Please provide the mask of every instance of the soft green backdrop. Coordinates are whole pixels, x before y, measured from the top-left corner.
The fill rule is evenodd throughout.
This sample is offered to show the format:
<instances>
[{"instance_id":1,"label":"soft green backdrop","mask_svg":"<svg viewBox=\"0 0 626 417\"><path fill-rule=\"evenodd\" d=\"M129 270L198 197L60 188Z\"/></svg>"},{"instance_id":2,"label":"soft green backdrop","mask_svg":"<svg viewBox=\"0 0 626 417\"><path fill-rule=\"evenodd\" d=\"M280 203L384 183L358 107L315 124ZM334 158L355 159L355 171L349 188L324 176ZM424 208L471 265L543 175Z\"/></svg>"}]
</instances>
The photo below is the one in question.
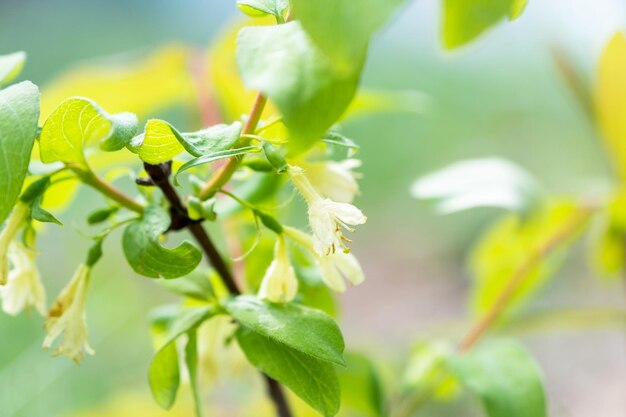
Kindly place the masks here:
<instances>
[{"instance_id":1,"label":"soft green backdrop","mask_svg":"<svg viewBox=\"0 0 626 417\"><path fill-rule=\"evenodd\" d=\"M383 359L393 352L406 350L411 341L427 334L438 322L462 319L467 279L463 265L466 248L497 211L483 210L438 219L428 207L410 198L408 190L415 177L459 159L497 155L511 158L541 178L549 189L558 192L603 188L609 173L593 131L555 71L550 48L563 47L592 81L597 55L613 31L626 26L626 7L621 0L530 0L528 9L517 22L501 25L469 47L452 53L442 53L438 39L438 6L436 0L420 0L405 8L374 41L363 83L371 88L422 91L432 98L428 113L370 116L347 125L344 130L362 146L362 196L358 202L370 219L356 236L355 253L362 258L369 281L345 295L344 323L349 343ZM147 310L168 300L162 291L143 278L133 275L121 257L115 236L107 241L107 261L96 269L88 307L90 338L97 353L78 367L65 358L50 359L41 349L43 321L37 316L0 317L0 417L49 417L101 406L122 390L138 390L147 400L145 376L151 350L147 327ZM24 76L41 85L79 60L157 46L174 40L204 46L238 13L231 0L128 0L84 1L3 0L0 4L0 54L22 49L30 55ZM626 360L623 355L624 337L609 331L582 335L563 335L527 339L546 372L554 415L611 417L625 408ZM41 268L50 298L62 287L81 258L84 241L73 232L85 224L70 211L61 216L66 226L63 232L53 227L41 242ZM623 305L621 283L602 284L588 275L582 261L560 273L539 305L565 306ZM99 198L86 190L77 204L91 208ZM382 151L390 146L397 152Z\"/></svg>"}]
</instances>

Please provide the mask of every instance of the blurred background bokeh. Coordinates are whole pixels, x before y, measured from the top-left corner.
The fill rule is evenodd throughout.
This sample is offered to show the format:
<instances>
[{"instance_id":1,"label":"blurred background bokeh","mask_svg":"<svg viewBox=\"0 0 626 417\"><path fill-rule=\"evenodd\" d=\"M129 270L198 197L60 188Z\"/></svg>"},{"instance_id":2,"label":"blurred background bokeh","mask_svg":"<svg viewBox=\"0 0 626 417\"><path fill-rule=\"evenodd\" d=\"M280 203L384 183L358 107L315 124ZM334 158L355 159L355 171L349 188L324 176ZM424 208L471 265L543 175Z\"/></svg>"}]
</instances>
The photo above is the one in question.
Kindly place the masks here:
<instances>
[{"instance_id":1,"label":"blurred background bokeh","mask_svg":"<svg viewBox=\"0 0 626 417\"><path fill-rule=\"evenodd\" d=\"M343 131L362 145L362 194L358 202L370 219L358 232L354 247L366 270L367 282L342 296L342 323L349 346L395 365L416 340L461 327L466 323L466 296L469 283L464 264L469 246L500 212L484 209L440 218L430 207L409 197L410 184L419 176L460 159L493 156L507 157L534 173L551 192L564 193L603 189L610 181L609 169L594 129L558 75L551 52L555 47L564 50L592 84L599 53L614 32L626 27L626 3L622 0L531 0L523 16L515 22L503 24L468 47L444 54L439 41L439 1L415 0L402 10L374 40L362 85L377 89L421 91L430 97L428 109L420 112L369 116L346 124ZM154 407L147 388L146 373L152 350L147 324L147 311L173 299L147 279L136 276L125 263L115 238L108 240L106 260L96 268L88 308L90 338L97 354L77 366L65 357L51 359L41 348L43 319L26 313L16 318L0 315L0 417L39 417L87 415L97 409L115 416L168 415ZM156 48L177 42L205 49L239 14L232 0L55 0L1 0L0 5L0 54L24 49L29 57L23 76L43 86L76 63L106 55ZM523 335L523 339L544 369L552 416L609 417L626 416L626 337L620 328L576 332L555 330ZM552 280L529 310L624 306L624 281L602 281L590 273L579 247L566 267ZM63 286L85 254L72 248L86 244L76 231L84 228L84 220L74 218L75 208L61 214L65 228L50 227L40 242L40 269L51 296ZM73 207L94 208L102 199L85 189ZM470 415L469 410L431 410L419 415Z\"/></svg>"}]
</instances>

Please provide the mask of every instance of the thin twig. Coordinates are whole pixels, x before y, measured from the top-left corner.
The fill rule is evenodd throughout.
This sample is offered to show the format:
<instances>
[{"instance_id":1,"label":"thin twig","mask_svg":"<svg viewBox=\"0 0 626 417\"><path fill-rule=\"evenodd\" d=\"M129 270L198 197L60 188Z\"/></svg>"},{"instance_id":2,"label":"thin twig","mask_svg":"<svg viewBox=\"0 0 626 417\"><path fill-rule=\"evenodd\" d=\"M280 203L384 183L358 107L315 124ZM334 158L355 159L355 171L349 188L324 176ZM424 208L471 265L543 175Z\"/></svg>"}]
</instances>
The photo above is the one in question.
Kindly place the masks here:
<instances>
[{"instance_id":1,"label":"thin twig","mask_svg":"<svg viewBox=\"0 0 626 417\"><path fill-rule=\"evenodd\" d=\"M187 211L178 194L169 181L170 170L171 164L163 164L155 165L145 164L145 170L152 179L155 185L159 187L170 204L171 208L170 212L173 216L172 223L177 222L184 225L192 234L219 275L231 294L236 295L242 294L236 283L233 276L224 260L211 240L208 234L200 222L191 220L188 216ZM267 375L263 373L263 376L266 382L269 396L275 405L278 417L292 417L285 395L280 384ZM174 219L180 215L181 218Z\"/></svg>"},{"instance_id":2,"label":"thin twig","mask_svg":"<svg viewBox=\"0 0 626 417\"><path fill-rule=\"evenodd\" d=\"M463 352L469 350L495 322L499 318L532 270L542 258L546 257L571 237L579 228L583 224L588 220L593 211L592 209L586 207L578 210L566 224L528 255L528 256L514 271L502 290L485 313L470 329L458 345L458 351Z\"/></svg>"},{"instance_id":3,"label":"thin twig","mask_svg":"<svg viewBox=\"0 0 626 417\"><path fill-rule=\"evenodd\" d=\"M201 190L198 195L201 200L206 200L214 196L216 192L228 182L238 167L241 157L239 156L232 156L222 166L206 183ZM248 119L241 132L241 136L248 135L254 132L259 122L268 99L260 92L256 98Z\"/></svg>"}]
</instances>

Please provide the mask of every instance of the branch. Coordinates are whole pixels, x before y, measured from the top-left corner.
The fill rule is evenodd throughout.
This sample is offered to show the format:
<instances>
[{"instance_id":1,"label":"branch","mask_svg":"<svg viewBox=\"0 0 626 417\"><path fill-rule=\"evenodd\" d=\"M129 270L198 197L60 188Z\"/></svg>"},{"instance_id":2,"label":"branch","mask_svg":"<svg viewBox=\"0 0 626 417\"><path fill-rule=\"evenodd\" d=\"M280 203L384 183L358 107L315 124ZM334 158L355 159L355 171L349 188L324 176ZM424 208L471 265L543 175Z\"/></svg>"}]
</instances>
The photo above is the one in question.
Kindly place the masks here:
<instances>
[{"instance_id":1,"label":"branch","mask_svg":"<svg viewBox=\"0 0 626 417\"><path fill-rule=\"evenodd\" d=\"M201 190L198 195L201 200L206 200L214 196L216 192L228 182L238 167L240 160L240 156L235 156L229 158L226 162L214 176L209 179ZM262 93L258 93L247 121L241 133L241 137L253 133L256 129L261 117L267 101L267 99Z\"/></svg>"},{"instance_id":2,"label":"branch","mask_svg":"<svg viewBox=\"0 0 626 417\"><path fill-rule=\"evenodd\" d=\"M573 235L583 223L585 223L593 212L593 208L580 208L567 223L532 252L528 256L515 270L493 303L485 313L469 330L459 344L458 351L463 352L468 350L473 346L501 315L524 282L532 270L542 259L550 254Z\"/></svg>"},{"instance_id":3,"label":"branch","mask_svg":"<svg viewBox=\"0 0 626 417\"><path fill-rule=\"evenodd\" d=\"M78 177L82 182L90 186L109 198L115 201L125 208L138 213L142 214L145 207L116 188L111 184L103 180L90 170L88 169L82 169L72 164L68 164L67 167L71 169Z\"/></svg>"},{"instance_id":4,"label":"branch","mask_svg":"<svg viewBox=\"0 0 626 417\"><path fill-rule=\"evenodd\" d=\"M171 172L171 163L153 165L145 163L144 166L146 171L151 178L154 184L159 187L170 204L170 212L172 216L172 225L176 224L180 228L186 227L190 231L221 278L231 294L236 295L242 294L236 283L234 278L223 259L204 228L200 222L190 219L186 209L177 192L169 181L169 176ZM279 417L292 417L285 395L279 383L267 375L263 374L268 389L268 393L275 405ZM171 230L179 230L174 228L170 227Z\"/></svg>"}]
</instances>

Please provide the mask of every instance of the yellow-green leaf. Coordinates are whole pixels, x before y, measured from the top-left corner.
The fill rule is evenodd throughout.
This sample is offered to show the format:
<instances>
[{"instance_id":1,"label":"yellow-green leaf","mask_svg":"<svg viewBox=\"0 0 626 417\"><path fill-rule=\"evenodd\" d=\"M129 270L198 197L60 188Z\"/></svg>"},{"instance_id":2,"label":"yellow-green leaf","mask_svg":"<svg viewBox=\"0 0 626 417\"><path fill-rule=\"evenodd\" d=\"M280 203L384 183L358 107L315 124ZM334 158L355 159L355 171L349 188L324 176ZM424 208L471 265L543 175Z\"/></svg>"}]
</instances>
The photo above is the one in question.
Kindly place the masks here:
<instances>
[{"instance_id":1,"label":"yellow-green leaf","mask_svg":"<svg viewBox=\"0 0 626 417\"><path fill-rule=\"evenodd\" d=\"M599 125L615 168L622 180L626 180L626 36L622 33L616 33L605 48L603 52L599 63L596 96L596 108Z\"/></svg>"},{"instance_id":2,"label":"yellow-green leaf","mask_svg":"<svg viewBox=\"0 0 626 417\"><path fill-rule=\"evenodd\" d=\"M561 265L566 249L569 245L580 233L587 222L586 210L578 207L575 203L565 200L558 200L549 203L544 207L524 217L517 214L511 214L498 221L484 234L471 254L469 267L473 277L471 304L473 313L479 315L491 306L507 284L516 274L522 273L524 277L522 285L515 293L508 307L518 305L529 298Z\"/></svg>"},{"instance_id":3,"label":"yellow-green leaf","mask_svg":"<svg viewBox=\"0 0 626 417\"><path fill-rule=\"evenodd\" d=\"M57 105L68 97L77 96L89 97L110 112L132 112L143 118L153 115L158 111L178 105L183 105L195 109L197 105L197 100L194 83L189 68L193 53L191 49L180 45L167 45L148 53L119 55L89 62L72 68L43 87L42 104L42 116L47 117Z\"/></svg>"},{"instance_id":4,"label":"yellow-green leaf","mask_svg":"<svg viewBox=\"0 0 626 417\"><path fill-rule=\"evenodd\" d=\"M90 99L75 97L66 100L48 117L42 129L39 142L41 161L47 163L59 161L69 163L76 162L85 164L85 148L99 142L101 148L108 151L120 149L127 144L134 135L137 128L137 117L130 113L122 113L110 116Z\"/></svg>"},{"instance_id":5,"label":"yellow-green leaf","mask_svg":"<svg viewBox=\"0 0 626 417\"><path fill-rule=\"evenodd\" d=\"M240 135L242 126L240 122L235 122L229 125L218 124L196 132L182 133L166 121L154 119L147 122L144 133L134 138L130 144L129 148L138 154L142 160L151 164L158 164L169 160L186 150L190 154L197 157L230 149L238 140Z\"/></svg>"},{"instance_id":6,"label":"yellow-green leaf","mask_svg":"<svg viewBox=\"0 0 626 417\"><path fill-rule=\"evenodd\" d=\"M507 17L512 20L520 16L528 0L443 0L443 16L442 31L443 44L446 49L452 49L463 45L475 39L488 29L502 20Z\"/></svg>"},{"instance_id":7,"label":"yellow-green leaf","mask_svg":"<svg viewBox=\"0 0 626 417\"><path fill-rule=\"evenodd\" d=\"M22 50L17 52L0 56L0 86L9 83L14 80L21 71L25 62L26 58L26 54Z\"/></svg>"}]
</instances>

